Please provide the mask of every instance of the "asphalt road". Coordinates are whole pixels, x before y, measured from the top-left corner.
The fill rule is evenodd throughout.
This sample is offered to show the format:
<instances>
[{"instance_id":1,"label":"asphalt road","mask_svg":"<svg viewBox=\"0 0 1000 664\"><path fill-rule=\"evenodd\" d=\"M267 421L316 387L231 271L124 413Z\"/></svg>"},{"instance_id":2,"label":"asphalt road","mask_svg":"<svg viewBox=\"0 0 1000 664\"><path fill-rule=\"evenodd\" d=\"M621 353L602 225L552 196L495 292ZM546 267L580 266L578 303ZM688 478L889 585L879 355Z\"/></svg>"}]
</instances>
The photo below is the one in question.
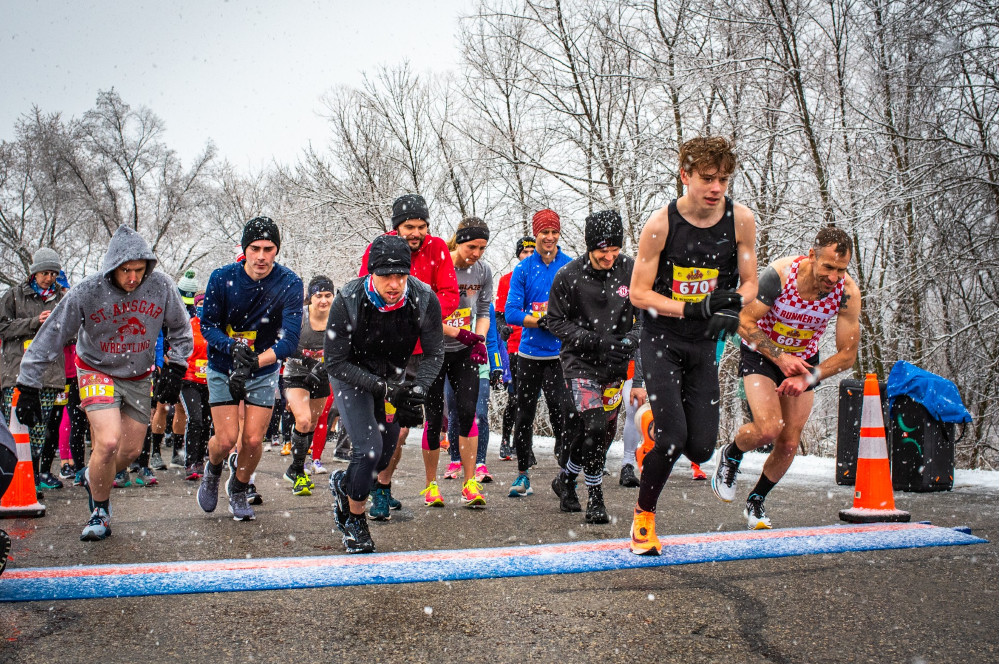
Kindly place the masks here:
<instances>
[{"instance_id":1,"label":"asphalt road","mask_svg":"<svg viewBox=\"0 0 1000 664\"><path fill-rule=\"evenodd\" d=\"M946 494L896 494L897 506L939 526L968 526L989 544L807 556L536 577L355 587L0 604L0 662L251 661L294 663L337 661L505 662L548 661L662 662L998 662L998 491L965 487ZM279 556L344 555L339 536L332 534L331 498L325 490L295 498L280 477L288 458L266 453L256 479L265 500L254 523L234 523L222 503L216 515L202 514L194 501L195 483L186 482L174 471L163 471L159 487L115 490L113 536L105 542L81 543L77 538L86 518L85 494L80 487L47 492L48 515L40 520L0 522L15 537L10 568ZM371 526L379 551L475 548L627 537L636 492L609 480L606 495L614 523L602 526L585 525L581 514L562 514L548 486L556 466L548 454L534 471L536 495L518 500L506 498L506 487L514 476L514 463L490 461L498 482L487 486L488 509L472 512L458 505L459 483L443 481L447 507L431 511L417 505L423 474L413 434L392 490L405 504L390 522ZM719 503L706 482L691 482L687 467L679 464L660 501L656 531L661 535L744 529L741 507ZM777 528L836 524L838 510L851 504L851 489L813 478L796 481L791 477L772 492L767 509ZM754 478L743 475L740 496Z\"/></svg>"}]
</instances>

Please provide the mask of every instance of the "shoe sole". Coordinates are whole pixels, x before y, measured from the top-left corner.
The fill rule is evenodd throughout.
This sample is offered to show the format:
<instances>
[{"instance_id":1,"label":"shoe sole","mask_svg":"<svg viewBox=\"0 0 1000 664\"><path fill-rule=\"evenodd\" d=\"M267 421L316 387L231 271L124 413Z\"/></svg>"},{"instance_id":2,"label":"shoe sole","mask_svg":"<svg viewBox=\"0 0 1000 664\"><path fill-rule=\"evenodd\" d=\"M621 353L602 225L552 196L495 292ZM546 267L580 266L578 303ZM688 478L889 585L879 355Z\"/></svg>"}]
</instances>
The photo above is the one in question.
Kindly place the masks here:
<instances>
[{"instance_id":1,"label":"shoe sole","mask_svg":"<svg viewBox=\"0 0 1000 664\"><path fill-rule=\"evenodd\" d=\"M80 541L85 541L89 542L100 541L105 539L111 535L111 529L107 528L104 535L97 535L93 533L83 533L80 537Z\"/></svg>"},{"instance_id":2,"label":"shoe sole","mask_svg":"<svg viewBox=\"0 0 1000 664\"><path fill-rule=\"evenodd\" d=\"M486 502L484 498L480 497L466 501L463 497L464 506L471 509L481 509L486 507Z\"/></svg>"},{"instance_id":3,"label":"shoe sole","mask_svg":"<svg viewBox=\"0 0 1000 664\"><path fill-rule=\"evenodd\" d=\"M606 515L602 517L593 518L589 517L585 517L585 522L593 524L606 524L610 522L610 517Z\"/></svg>"},{"instance_id":4,"label":"shoe sole","mask_svg":"<svg viewBox=\"0 0 1000 664\"><path fill-rule=\"evenodd\" d=\"M384 516L380 515L376 516L369 511L369 518L375 521L383 522L391 520L391 515L386 515Z\"/></svg>"},{"instance_id":5,"label":"shoe sole","mask_svg":"<svg viewBox=\"0 0 1000 664\"><path fill-rule=\"evenodd\" d=\"M533 495L533 491L534 490L530 489L522 493L512 488L508 494L508 497L523 497Z\"/></svg>"},{"instance_id":6,"label":"shoe sole","mask_svg":"<svg viewBox=\"0 0 1000 664\"><path fill-rule=\"evenodd\" d=\"M304 490L297 491L293 491L293 495L298 496L311 496L312 492L308 489L302 489Z\"/></svg>"},{"instance_id":7,"label":"shoe sole","mask_svg":"<svg viewBox=\"0 0 1000 664\"><path fill-rule=\"evenodd\" d=\"M734 490L734 497L728 499L723 497L720 493L717 487L718 480L717 477L717 470L711 475L711 488L716 497L722 502L729 503L733 502L735 495L735 487ZM726 447L722 447L717 451L716 468L717 469L721 466L723 451Z\"/></svg>"},{"instance_id":8,"label":"shoe sole","mask_svg":"<svg viewBox=\"0 0 1000 664\"><path fill-rule=\"evenodd\" d=\"M773 528L772 524L768 521L759 521L755 524L751 525L749 521L750 516L748 511L744 509L744 517L748 520L747 525L749 530L756 530L771 529Z\"/></svg>"},{"instance_id":9,"label":"shoe sole","mask_svg":"<svg viewBox=\"0 0 1000 664\"><path fill-rule=\"evenodd\" d=\"M439 499L432 502L425 502L425 507L444 507L444 503L443 499Z\"/></svg>"}]
</instances>

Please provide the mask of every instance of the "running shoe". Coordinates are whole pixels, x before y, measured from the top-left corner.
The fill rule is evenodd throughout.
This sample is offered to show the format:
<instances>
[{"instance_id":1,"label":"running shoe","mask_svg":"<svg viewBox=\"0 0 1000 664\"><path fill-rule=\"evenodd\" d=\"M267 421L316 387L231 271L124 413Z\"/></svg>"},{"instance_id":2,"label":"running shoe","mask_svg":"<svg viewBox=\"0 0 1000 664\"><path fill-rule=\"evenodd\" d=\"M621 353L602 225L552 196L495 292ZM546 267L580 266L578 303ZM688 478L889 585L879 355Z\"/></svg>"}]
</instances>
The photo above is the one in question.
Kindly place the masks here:
<instances>
[{"instance_id":1,"label":"running shoe","mask_svg":"<svg viewBox=\"0 0 1000 664\"><path fill-rule=\"evenodd\" d=\"M764 508L764 498L756 494L752 494L747 500L744 515L747 519L747 523L748 529L754 530L767 529L771 529L772 525L770 520L766 515Z\"/></svg>"},{"instance_id":2,"label":"running shoe","mask_svg":"<svg viewBox=\"0 0 1000 664\"><path fill-rule=\"evenodd\" d=\"M637 555L659 555L662 547L660 542L655 533L655 513L644 511L636 507L634 511L634 517L631 529L631 541L630 548L631 552Z\"/></svg>"},{"instance_id":3,"label":"running shoe","mask_svg":"<svg viewBox=\"0 0 1000 664\"><path fill-rule=\"evenodd\" d=\"M137 484L141 481L144 486L153 486L158 484L158 481L150 467L146 467L141 469L139 474L136 479Z\"/></svg>"},{"instance_id":4,"label":"running shoe","mask_svg":"<svg viewBox=\"0 0 1000 664\"><path fill-rule=\"evenodd\" d=\"M85 480L86 467L82 468L84 469L77 470L74 476L73 481L73 486L84 486Z\"/></svg>"},{"instance_id":5,"label":"running shoe","mask_svg":"<svg viewBox=\"0 0 1000 664\"><path fill-rule=\"evenodd\" d=\"M167 464L163 460L161 455L158 451L151 454L149 464L149 468L153 470L167 470Z\"/></svg>"},{"instance_id":6,"label":"running shoe","mask_svg":"<svg viewBox=\"0 0 1000 664\"><path fill-rule=\"evenodd\" d=\"M59 474L60 478L65 479L69 479L73 478L76 472L77 472L75 466L71 463L66 462L62 464Z\"/></svg>"},{"instance_id":7,"label":"running shoe","mask_svg":"<svg viewBox=\"0 0 1000 664\"><path fill-rule=\"evenodd\" d=\"M185 468L185 479L189 481L194 481L200 479L202 473L195 463Z\"/></svg>"},{"instance_id":8,"label":"running shoe","mask_svg":"<svg viewBox=\"0 0 1000 664\"><path fill-rule=\"evenodd\" d=\"M448 466L444 474L444 479L457 479L462 472L462 465L460 462L456 462L452 461Z\"/></svg>"},{"instance_id":9,"label":"running shoe","mask_svg":"<svg viewBox=\"0 0 1000 664\"><path fill-rule=\"evenodd\" d=\"M387 490L388 490L388 502L390 510L400 510L402 506L401 502L392 496L391 491L391 482Z\"/></svg>"},{"instance_id":10,"label":"running shoe","mask_svg":"<svg viewBox=\"0 0 1000 664\"><path fill-rule=\"evenodd\" d=\"M485 463L481 463L476 466L475 471L475 478L478 483L490 483L494 481Z\"/></svg>"},{"instance_id":11,"label":"running shoe","mask_svg":"<svg viewBox=\"0 0 1000 664\"><path fill-rule=\"evenodd\" d=\"M257 490L253 481L248 484L247 497L249 505L261 505L263 501L262 497Z\"/></svg>"},{"instance_id":12,"label":"running shoe","mask_svg":"<svg viewBox=\"0 0 1000 664\"><path fill-rule=\"evenodd\" d=\"M95 508L87 524L83 530L80 537L80 541L96 541L103 540L111 534L110 519L108 512L101 508Z\"/></svg>"},{"instance_id":13,"label":"running shoe","mask_svg":"<svg viewBox=\"0 0 1000 664\"><path fill-rule=\"evenodd\" d=\"M692 472L692 480L697 481L702 481L707 480L707 475L701 468L698 464L693 463L691 464Z\"/></svg>"},{"instance_id":14,"label":"running shoe","mask_svg":"<svg viewBox=\"0 0 1000 664\"><path fill-rule=\"evenodd\" d=\"M128 468L129 473L137 473L142 469L138 461L133 461Z\"/></svg>"},{"instance_id":15,"label":"running shoe","mask_svg":"<svg viewBox=\"0 0 1000 664\"><path fill-rule=\"evenodd\" d=\"M436 481L432 481L424 490L420 492L420 495L424 496L424 505L427 507L444 507L444 502L440 493L438 485Z\"/></svg>"},{"instance_id":16,"label":"running shoe","mask_svg":"<svg viewBox=\"0 0 1000 664\"><path fill-rule=\"evenodd\" d=\"M346 474L344 470L339 470L330 475L329 488L335 500L334 507L334 518L337 529L346 536L347 532L346 527L346 522L350 514L348 497L342 485Z\"/></svg>"},{"instance_id":17,"label":"running shoe","mask_svg":"<svg viewBox=\"0 0 1000 664\"><path fill-rule=\"evenodd\" d=\"M221 478L221 474L214 474L211 469L210 465L206 463L197 494L197 500L199 505L204 512L211 513L216 509L218 500L218 491Z\"/></svg>"},{"instance_id":18,"label":"running shoe","mask_svg":"<svg viewBox=\"0 0 1000 664\"><path fill-rule=\"evenodd\" d=\"M576 493L576 488L577 484L575 480L569 480L562 471L553 480L551 484L553 491L560 499L560 511L567 512L581 512L582 508Z\"/></svg>"},{"instance_id":19,"label":"running shoe","mask_svg":"<svg viewBox=\"0 0 1000 664\"><path fill-rule=\"evenodd\" d=\"M636 476L634 468L631 464L625 464L620 471L619 482L620 485L625 487L634 488L639 486L639 478Z\"/></svg>"},{"instance_id":20,"label":"running shoe","mask_svg":"<svg viewBox=\"0 0 1000 664\"><path fill-rule=\"evenodd\" d=\"M373 520L380 521L386 521L390 519L390 510L388 502L389 490L387 487L376 487L370 493L372 504L368 514Z\"/></svg>"},{"instance_id":21,"label":"running shoe","mask_svg":"<svg viewBox=\"0 0 1000 664\"><path fill-rule=\"evenodd\" d=\"M313 474L326 474L330 471L323 465L320 459L314 459L312 463L312 470Z\"/></svg>"},{"instance_id":22,"label":"running shoe","mask_svg":"<svg viewBox=\"0 0 1000 664\"><path fill-rule=\"evenodd\" d=\"M312 489L314 486L307 476L303 475L298 476L295 481L292 490L293 495L300 496L310 496L312 493Z\"/></svg>"},{"instance_id":23,"label":"running shoe","mask_svg":"<svg viewBox=\"0 0 1000 664\"><path fill-rule=\"evenodd\" d=\"M510 442L502 440L499 451L499 456L500 460L509 461L512 459L513 452Z\"/></svg>"},{"instance_id":24,"label":"running shoe","mask_svg":"<svg viewBox=\"0 0 1000 664\"><path fill-rule=\"evenodd\" d=\"M241 521L250 521L255 519L255 514L249 503L247 491L230 491L230 485L227 481L227 493L229 493L229 510L232 515L234 520Z\"/></svg>"},{"instance_id":25,"label":"running shoe","mask_svg":"<svg viewBox=\"0 0 1000 664\"><path fill-rule=\"evenodd\" d=\"M531 495L533 494L533 490L530 485L530 481L528 475L525 473L520 473L511 485L508 495L508 497L519 497Z\"/></svg>"},{"instance_id":26,"label":"running shoe","mask_svg":"<svg viewBox=\"0 0 1000 664\"><path fill-rule=\"evenodd\" d=\"M122 470L115 475L113 482L113 488L123 488L131 486L132 484L128 470Z\"/></svg>"},{"instance_id":27,"label":"running shoe","mask_svg":"<svg viewBox=\"0 0 1000 664\"><path fill-rule=\"evenodd\" d=\"M602 484L596 486L588 486L588 498L585 519L587 523L600 524L607 524L610 520L604 501Z\"/></svg>"},{"instance_id":28,"label":"running shoe","mask_svg":"<svg viewBox=\"0 0 1000 664\"><path fill-rule=\"evenodd\" d=\"M464 484L462 492L462 498L466 507L473 508L482 508L486 506L486 502L482 492L482 487L480 483L474 479L470 479Z\"/></svg>"},{"instance_id":29,"label":"running shoe","mask_svg":"<svg viewBox=\"0 0 1000 664\"><path fill-rule=\"evenodd\" d=\"M0 574L1 576L6 566L11 548L11 540L7 532L1 529L0 530Z\"/></svg>"},{"instance_id":30,"label":"running shoe","mask_svg":"<svg viewBox=\"0 0 1000 664\"><path fill-rule=\"evenodd\" d=\"M183 448L179 446L174 448L169 466L171 468L184 468L186 463L186 455Z\"/></svg>"},{"instance_id":31,"label":"running shoe","mask_svg":"<svg viewBox=\"0 0 1000 664\"><path fill-rule=\"evenodd\" d=\"M49 472L40 473L37 483L38 487L43 490L50 490L61 489L64 485L62 481Z\"/></svg>"},{"instance_id":32,"label":"running shoe","mask_svg":"<svg viewBox=\"0 0 1000 664\"><path fill-rule=\"evenodd\" d=\"M279 453L283 456L287 456L291 454L291 443L290 441L283 444Z\"/></svg>"},{"instance_id":33,"label":"running shoe","mask_svg":"<svg viewBox=\"0 0 1000 664\"><path fill-rule=\"evenodd\" d=\"M729 457L726 453L730 445L726 445L718 450L716 469L712 477L711 484L713 491L719 499L725 502L732 502L736 493L737 476L739 472L740 461Z\"/></svg>"},{"instance_id":34,"label":"running shoe","mask_svg":"<svg viewBox=\"0 0 1000 664\"><path fill-rule=\"evenodd\" d=\"M343 543L347 553L351 554L360 553L375 553L375 545L372 539L369 529L366 516L363 512L361 515L352 514L346 519L343 531Z\"/></svg>"}]
</instances>

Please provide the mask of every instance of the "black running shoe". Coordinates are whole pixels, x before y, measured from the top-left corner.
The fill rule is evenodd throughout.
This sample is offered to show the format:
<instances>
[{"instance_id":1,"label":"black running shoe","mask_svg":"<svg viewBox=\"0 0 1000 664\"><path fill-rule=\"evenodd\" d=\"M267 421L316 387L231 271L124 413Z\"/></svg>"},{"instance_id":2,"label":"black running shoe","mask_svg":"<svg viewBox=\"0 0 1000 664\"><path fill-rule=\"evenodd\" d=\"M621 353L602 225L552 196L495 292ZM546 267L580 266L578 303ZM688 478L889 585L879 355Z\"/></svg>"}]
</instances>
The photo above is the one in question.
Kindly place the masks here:
<instances>
[{"instance_id":1,"label":"black running shoe","mask_svg":"<svg viewBox=\"0 0 1000 664\"><path fill-rule=\"evenodd\" d=\"M633 488L640 486L639 478L636 476L634 468L631 464L625 464L620 471L619 482L621 486Z\"/></svg>"},{"instance_id":2,"label":"black running shoe","mask_svg":"<svg viewBox=\"0 0 1000 664\"><path fill-rule=\"evenodd\" d=\"M361 515L350 514L345 523L343 543L348 554L361 553L375 553L375 545L371 537L366 516L363 512Z\"/></svg>"},{"instance_id":3,"label":"black running shoe","mask_svg":"<svg viewBox=\"0 0 1000 664\"><path fill-rule=\"evenodd\" d=\"M602 524L608 523L610 519L605 506L602 485L588 486L588 499L585 519L587 523Z\"/></svg>"},{"instance_id":4,"label":"black running shoe","mask_svg":"<svg viewBox=\"0 0 1000 664\"><path fill-rule=\"evenodd\" d=\"M560 510L564 512L581 512L582 508L576 493L577 482L569 480L561 473L552 481L552 489L560 499Z\"/></svg>"},{"instance_id":5,"label":"black running shoe","mask_svg":"<svg viewBox=\"0 0 1000 664\"><path fill-rule=\"evenodd\" d=\"M262 497L256 489L255 484L252 482L248 484L247 497L249 505L261 505L263 501Z\"/></svg>"},{"instance_id":6,"label":"black running shoe","mask_svg":"<svg viewBox=\"0 0 1000 664\"><path fill-rule=\"evenodd\" d=\"M334 514L335 524L338 530L346 536L347 532L346 527L346 521L350 515L348 498L342 486L346 473L342 470L338 470L331 475L329 485L331 493L335 499L334 508Z\"/></svg>"}]
</instances>

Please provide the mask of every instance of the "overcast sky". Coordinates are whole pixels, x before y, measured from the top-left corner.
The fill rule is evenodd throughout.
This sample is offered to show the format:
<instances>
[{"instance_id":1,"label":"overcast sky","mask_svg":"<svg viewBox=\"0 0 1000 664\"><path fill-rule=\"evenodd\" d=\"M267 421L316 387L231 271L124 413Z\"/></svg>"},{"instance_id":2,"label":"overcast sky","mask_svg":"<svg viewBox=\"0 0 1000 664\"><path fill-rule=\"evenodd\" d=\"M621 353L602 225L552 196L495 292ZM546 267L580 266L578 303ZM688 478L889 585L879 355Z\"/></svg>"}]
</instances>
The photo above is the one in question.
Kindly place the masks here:
<instances>
[{"instance_id":1,"label":"overcast sky","mask_svg":"<svg viewBox=\"0 0 1000 664\"><path fill-rule=\"evenodd\" d=\"M61 111L65 117L78 116L94 105L98 91L113 88L132 106L147 105L166 122L166 141L188 164L211 138L221 155L240 167L258 167L274 157L283 162L293 161L307 142L324 145L327 132L319 115L321 95L336 84L359 85L362 71L408 59L416 72L455 69L459 58L456 36L459 15L471 12L473 0L431 0L427 2L392 0L316 2L304 0L261 1L175 0L154 2L0 1L0 139L12 139L16 118L36 105L46 112Z\"/></svg>"}]
</instances>

